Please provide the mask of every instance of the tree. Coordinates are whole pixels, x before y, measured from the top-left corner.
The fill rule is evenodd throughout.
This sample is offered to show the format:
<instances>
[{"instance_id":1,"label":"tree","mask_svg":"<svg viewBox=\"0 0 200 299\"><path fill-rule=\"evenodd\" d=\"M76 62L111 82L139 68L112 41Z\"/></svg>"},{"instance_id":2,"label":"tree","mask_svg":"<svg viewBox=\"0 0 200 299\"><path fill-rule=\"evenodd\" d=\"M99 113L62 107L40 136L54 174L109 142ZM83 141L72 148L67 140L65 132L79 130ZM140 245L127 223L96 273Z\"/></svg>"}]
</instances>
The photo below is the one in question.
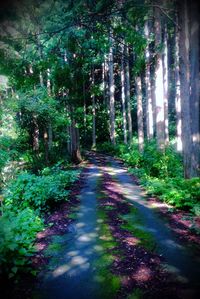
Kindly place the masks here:
<instances>
[{"instance_id":1,"label":"tree","mask_svg":"<svg viewBox=\"0 0 200 299\"><path fill-rule=\"evenodd\" d=\"M190 80L191 84L190 107L191 129L192 139L191 164L191 174L190 172L191 177L199 176L200 172L200 102L200 97L199 74L199 50L200 52L199 41L200 43L199 36L200 33L199 26L200 15L199 10L199 3L196 1L190 1L190 42L191 46L190 53L191 60L190 58L191 73Z\"/></svg>"},{"instance_id":2,"label":"tree","mask_svg":"<svg viewBox=\"0 0 200 299\"><path fill-rule=\"evenodd\" d=\"M122 42L121 49L121 94L122 108L123 126L124 143L127 144L127 129L126 112L126 107L125 90L125 64L124 60L125 60L124 46L124 42Z\"/></svg>"},{"instance_id":3,"label":"tree","mask_svg":"<svg viewBox=\"0 0 200 299\"><path fill-rule=\"evenodd\" d=\"M113 34L111 30L110 32L109 39L110 43L109 56L109 88L110 106L110 136L112 144L115 145L116 141L115 140L115 91L114 76L114 72L113 51Z\"/></svg>"},{"instance_id":4,"label":"tree","mask_svg":"<svg viewBox=\"0 0 200 299\"><path fill-rule=\"evenodd\" d=\"M149 40L150 36L149 31L149 22L146 21L145 26L145 35L147 46L146 44L145 55L146 63L145 74L146 94L146 124L147 130L146 128L147 134L147 139L150 140L153 138L154 133L153 114L152 91L151 93L151 81L150 62L150 57Z\"/></svg>"},{"instance_id":5,"label":"tree","mask_svg":"<svg viewBox=\"0 0 200 299\"><path fill-rule=\"evenodd\" d=\"M160 151L164 151L165 147L165 128L164 107L164 96L163 77L163 73L162 54L160 48L162 40L161 35L161 18L159 9L155 6L155 45L157 53L155 69L155 100L156 108L155 106L156 112L156 130L157 144L158 148Z\"/></svg>"},{"instance_id":6,"label":"tree","mask_svg":"<svg viewBox=\"0 0 200 299\"><path fill-rule=\"evenodd\" d=\"M182 125L181 110L181 106L180 87L180 73L179 48L179 36L178 19L177 14L176 12L176 17L175 36L175 56L174 54L175 60L175 99L176 119L176 147L178 152L182 152Z\"/></svg>"},{"instance_id":7,"label":"tree","mask_svg":"<svg viewBox=\"0 0 200 299\"><path fill-rule=\"evenodd\" d=\"M142 154L144 147L144 138L143 121L143 114L142 97L142 90L141 77L139 76L136 77L136 83L135 81L136 86L137 100L137 116L138 134L138 142L139 150Z\"/></svg>"},{"instance_id":8,"label":"tree","mask_svg":"<svg viewBox=\"0 0 200 299\"><path fill-rule=\"evenodd\" d=\"M130 77L129 60L129 49L128 45L125 45L125 55L126 59L125 70L125 93L127 105L127 109L128 125L128 130L129 142L131 145L132 141L132 121L131 106L130 89Z\"/></svg>"},{"instance_id":9,"label":"tree","mask_svg":"<svg viewBox=\"0 0 200 299\"><path fill-rule=\"evenodd\" d=\"M164 118L165 136L165 145L167 146L169 143L169 128L168 109L168 38L167 25L165 20L164 28L164 32L163 43L164 47L162 59L163 63L163 85L164 103Z\"/></svg>"},{"instance_id":10,"label":"tree","mask_svg":"<svg viewBox=\"0 0 200 299\"><path fill-rule=\"evenodd\" d=\"M180 38L179 37L180 60L180 79L181 87L180 91L181 101L182 125L182 138L183 148L184 168L184 172L185 178L191 178L191 146L192 142L191 135L190 109L190 84L189 49L190 45L189 44L189 28L188 1L184 0L179 2L179 6L178 10L179 16Z\"/></svg>"}]
</instances>

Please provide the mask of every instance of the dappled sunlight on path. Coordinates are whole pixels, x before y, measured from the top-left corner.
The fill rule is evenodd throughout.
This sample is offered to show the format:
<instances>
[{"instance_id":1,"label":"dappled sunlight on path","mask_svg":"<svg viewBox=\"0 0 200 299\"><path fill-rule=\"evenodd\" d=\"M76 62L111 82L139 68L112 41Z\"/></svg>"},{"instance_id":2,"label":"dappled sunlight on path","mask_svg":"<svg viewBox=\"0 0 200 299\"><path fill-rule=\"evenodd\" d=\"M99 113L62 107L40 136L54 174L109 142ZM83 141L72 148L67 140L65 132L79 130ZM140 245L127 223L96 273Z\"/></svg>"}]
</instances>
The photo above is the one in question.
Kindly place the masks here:
<instances>
[{"instance_id":1,"label":"dappled sunlight on path","mask_svg":"<svg viewBox=\"0 0 200 299\"><path fill-rule=\"evenodd\" d=\"M200 261L196 260L188 250L177 240L165 221L156 214L151 204L145 199L143 190L135 183L125 167L112 158L91 153L85 185L81 190L80 197L80 205L73 211L76 216L74 221L68 226L65 234L61 237L62 247L52 254L49 265L40 275L40 284L35 293L34 299L102 299L109 297L102 297L102 290L101 279L96 279L98 276L96 264L102 257L106 260L108 253L102 246L99 239L109 243L110 236L100 235L100 225L107 225L113 240L116 244L114 248L124 253L123 257L116 251L111 270L121 280L121 288L117 297L113 296L108 298L124 298L123 290L129 292L134 288L139 286L148 292L148 287L152 283L156 283L154 291L160 288L159 283L166 273L170 273L170 284L173 288L179 281L185 287L185 291L192 289L194 296L189 298L196 298L196 291L199 292ZM155 241L155 248L148 249L144 247L140 237L123 228L123 224L128 220L135 221L134 228L151 234ZM141 221L137 222L130 211L130 207L137 210L137 216ZM100 218L98 211L108 211L105 219ZM161 260L163 266L159 269ZM158 280L155 274L159 275Z\"/></svg>"},{"instance_id":2,"label":"dappled sunlight on path","mask_svg":"<svg viewBox=\"0 0 200 299\"><path fill-rule=\"evenodd\" d=\"M166 223L156 215L152 209L152 207L144 198L142 189L138 186L134 184L131 175L129 175L126 169L122 169L121 165L115 160L109 157L108 160L111 165L106 167L105 168L106 172L113 176L117 177L117 187L120 193L125 196L127 200L134 204L140 214L140 216L144 223L143 227L147 231L151 232L156 240L157 246L157 252L161 254L164 257L165 261L163 265L167 270L177 275L177 279L183 282L189 283L195 286L199 289L200 287L200 261L193 256L175 237L168 227Z\"/></svg>"},{"instance_id":3,"label":"dappled sunlight on path","mask_svg":"<svg viewBox=\"0 0 200 299\"><path fill-rule=\"evenodd\" d=\"M98 177L101 175L97 165L90 165L87 177L87 185L81 190L80 199L81 203L77 211L75 211L77 219L71 226L66 237L66 244L63 251L57 253L57 256L52 257L47 270L40 274L42 283L36 293L40 293L39 298L49 298L47 299L56 298L78 298L98 298L99 285L94 281L95 269L93 265L94 260L96 260L103 249L97 244L98 232L98 220L96 210L96 186Z\"/></svg>"}]
</instances>

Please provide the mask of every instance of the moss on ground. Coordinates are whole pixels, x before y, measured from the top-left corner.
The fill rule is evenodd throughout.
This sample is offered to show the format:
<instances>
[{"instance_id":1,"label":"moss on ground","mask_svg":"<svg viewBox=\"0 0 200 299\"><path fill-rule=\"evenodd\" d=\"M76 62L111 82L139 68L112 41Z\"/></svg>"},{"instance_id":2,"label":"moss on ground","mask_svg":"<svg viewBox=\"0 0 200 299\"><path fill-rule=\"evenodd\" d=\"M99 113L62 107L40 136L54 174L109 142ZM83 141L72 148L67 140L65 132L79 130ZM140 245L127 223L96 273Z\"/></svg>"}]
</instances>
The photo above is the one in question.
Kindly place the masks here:
<instances>
[{"instance_id":1,"label":"moss on ground","mask_svg":"<svg viewBox=\"0 0 200 299\"><path fill-rule=\"evenodd\" d=\"M65 247L66 246L64 237L59 235L54 235L56 236L52 236L51 241L51 242L45 250L44 252L45 256L54 256L58 254L60 254L60 253Z\"/></svg>"},{"instance_id":2,"label":"moss on ground","mask_svg":"<svg viewBox=\"0 0 200 299\"><path fill-rule=\"evenodd\" d=\"M143 297L143 291L140 289L136 288L131 294L130 293L126 299L142 299Z\"/></svg>"},{"instance_id":3,"label":"moss on ground","mask_svg":"<svg viewBox=\"0 0 200 299\"><path fill-rule=\"evenodd\" d=\"M94 266L96 269L96 274L94 280L100 283L101 287L100 293L101 291L102 298L107 299L111 299L115 297L121 286L121 278L113 273L112 272L112 265L115 259L117 252L115 249L117 245L117 243L112 235L108 224L107 223L108 218L106 212L114 208L111 206L107 206L101 207L99 206L97 214L98 214L99 235L98 244L102 249L101 251L102 253L99 258L95 262ZM107 195L100 191L99 192L96 197L101 201L101 199L105 199ZM100 190L103 181L101 177L98 182L98 190Z\"/></svg>"},{"instance_id":4,"label":"moss on ground","mask_svg":"<svg viewBox=\"0 0 200 299\"><path fill-rule=\"evenodd\" d=\"M145 227L144 227L140 218L140 216L137 209L133 207L131 207L130 213L125 215L122 215L121 218L126 222L120 226L122 227L120 228L127 230L133 234L133 236L137 238L138 240L138 244L149 250L154 251L156 246L156 243L151 233L145 230Z\"/></svg>"}]
</instances>

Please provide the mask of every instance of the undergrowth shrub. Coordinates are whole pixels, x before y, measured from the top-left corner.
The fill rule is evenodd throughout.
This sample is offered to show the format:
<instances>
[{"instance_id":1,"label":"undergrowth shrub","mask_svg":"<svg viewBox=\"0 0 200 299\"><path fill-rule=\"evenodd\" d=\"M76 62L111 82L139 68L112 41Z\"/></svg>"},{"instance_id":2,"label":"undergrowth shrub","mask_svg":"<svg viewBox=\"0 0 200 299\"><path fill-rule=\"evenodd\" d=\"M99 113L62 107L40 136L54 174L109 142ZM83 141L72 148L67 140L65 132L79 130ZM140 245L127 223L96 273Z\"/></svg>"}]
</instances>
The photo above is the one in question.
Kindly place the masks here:
<instances>
[{"instance_id":1,"label":"undergrowth shrub","mask_svg":"<svg viewBox=\"0 0 200 299\"><path fill-rule=\"evenodd\" d=\"M113 155L117 154L116 153L116 147L110 142L105 142L103 143L102 143L97 146L97 150L102 152L105 153Z\"/></svg>"},{"instance_id":2,"label":"undergrowth shrub","mask_svg":"<svg viewBox=\"0 0 200 299\"><path fill-rule=\"evenodd\" d=\"M34 211L28 208L21 210L16 213L8 208L0 218L0 266L2 274L6 273L8 276L10 278L17 275L20 271L31 271L30 262L31 264L30 257L35 251L34 242L37 232L42 230L43 226L43 222L37 215Z\"/></svg>"},{"instance_id":3,"label":"undergrowth shrub","mask_svg":"<svg viewBox=\"0 0 200 299\"><path fill-rule=\"evenodd\" d=\"M155 141L146 144L145 145L143 156L141 162L141 167L143 167L146 171L146 172L149 176L162 178L171 177L182 177L183 175L183 169L180 155L176 153L172 147L171 146L167 147L164 153L161 152L157 150L157 147Z\"/></svg>"},{"instance_id":4,"label":"undergrowth shrub","mask_svg":"<svg viewBox=\"0 0 200 299\"><path fill-rule=\"evenodd\" d=\"M7 187L4 192L4 200L5 206L10 206L13 210L17 210L19 208L23 208L30 207L38 211L46 211L50 208L55 205L56 202L61 201L67 199L69 192L69 185L76 180L78 175L78 171L74 170L62 170L52 171L48 169L43 171L44 175L38 176L25 172L20 174L15 180L11 181Z\"/></svg>"},{"instance_id":5,"label":"undergrowth shrub","mask_svg":"<svg viewBox=\"0 0 200 299\"><path fill-rule=\"evenodd\" d=\"M164 153L157 150L157 146L155 140L152 141L145 144L144 151L141 155L138 150L138 143L134 140L132 146L118 145L114 147L111 145L112 150L111 153L121 158L129 167L129 171L140 178L140 182L146 189L149 194L158 196L162 200L178 208L190 210L197 215L200 215L200 178L195 178L188 180L183 179L183 165L181 156L176 152L172 146L167 147ZM107 144L104 144L105 152Z\"/></svg>"}]
</instances>

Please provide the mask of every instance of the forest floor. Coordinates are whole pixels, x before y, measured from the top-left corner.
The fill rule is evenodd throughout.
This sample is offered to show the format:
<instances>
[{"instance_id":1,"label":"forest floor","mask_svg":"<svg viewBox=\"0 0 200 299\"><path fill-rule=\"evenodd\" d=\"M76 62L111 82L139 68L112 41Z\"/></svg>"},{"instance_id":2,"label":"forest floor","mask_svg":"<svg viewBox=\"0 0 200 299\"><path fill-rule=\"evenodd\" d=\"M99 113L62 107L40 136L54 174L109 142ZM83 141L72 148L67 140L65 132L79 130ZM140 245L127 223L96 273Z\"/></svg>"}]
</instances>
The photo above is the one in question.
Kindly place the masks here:
<instances>
[{"instance_id":1,"label":"forest floor","mask_svg":"<svg viewBox=\"0 0 200 299\"><path fill-rule=\"evenodd\" d=\"M72 188L70 200L48 217L46 222L52 224L46 230L38 234L36 245L37 253L33 259L33 265L42 269L37 278L37 286L33 292L27 291L27 295L19 295L14 298L51 299L76 299L100 299L125 298L129 299L154 298L174 298L185 299L200 298L200 256L199 252L200 238L191 228L195 220L195 225L199 224L199 219L191 219L186 212L176 211L154 198L148 198L143 189L139 186L136 178L129 174L123 163L109 156L88 151L87 155L88 161L84 167L79 181Z\"/></svg>"}]
</instances>

